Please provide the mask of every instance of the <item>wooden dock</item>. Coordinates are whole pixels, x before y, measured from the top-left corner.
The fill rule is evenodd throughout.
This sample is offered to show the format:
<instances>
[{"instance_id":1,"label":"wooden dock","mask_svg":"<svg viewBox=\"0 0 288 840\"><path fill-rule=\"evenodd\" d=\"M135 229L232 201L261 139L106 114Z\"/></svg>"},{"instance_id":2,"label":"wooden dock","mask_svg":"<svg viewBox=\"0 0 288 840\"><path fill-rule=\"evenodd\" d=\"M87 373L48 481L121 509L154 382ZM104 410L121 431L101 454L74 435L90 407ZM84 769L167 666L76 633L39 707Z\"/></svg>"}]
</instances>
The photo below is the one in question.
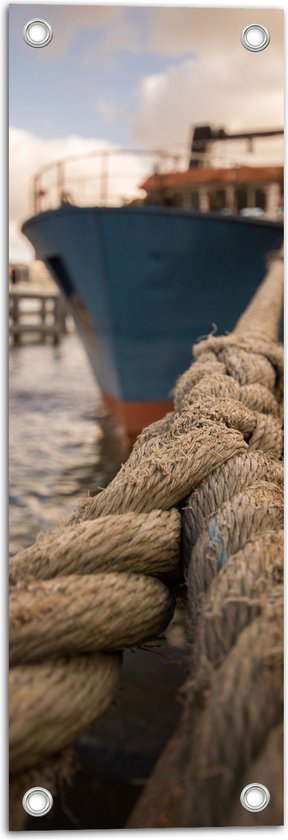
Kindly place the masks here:
<instances>
[{"instance_id":1,"label":"wooden dock","mask_svg":"<svg viewBox=\"0 0 288 840\"><path fill-rule=\"evenodd\" d=\"M20 284L15 286L9 285L9 336L14 344L20 343L22 337L43 341L47 339L52 340L54 344L58 344L63 334L67 332L66 322L67 312L64 300L61 294L57 289L41 288L26 284Z\"/></svg>"}]
</instances>

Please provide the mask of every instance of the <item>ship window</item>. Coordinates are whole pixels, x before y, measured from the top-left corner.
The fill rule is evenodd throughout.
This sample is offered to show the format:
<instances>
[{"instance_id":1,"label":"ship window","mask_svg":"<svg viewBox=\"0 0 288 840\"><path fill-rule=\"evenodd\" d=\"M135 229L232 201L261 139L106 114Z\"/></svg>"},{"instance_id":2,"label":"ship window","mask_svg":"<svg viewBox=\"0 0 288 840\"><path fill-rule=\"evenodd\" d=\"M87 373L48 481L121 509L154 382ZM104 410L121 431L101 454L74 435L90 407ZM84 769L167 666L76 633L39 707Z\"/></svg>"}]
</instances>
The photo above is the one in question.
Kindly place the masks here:
<instances>
[{"instance_id":1,"label":"ship window","mask_svg":"<svg viewBox=\"0 0 288 840\"><path fill-rule=\"evenodd\" d=\"M192 192L191 195L191 201L190 205L192 209L199 210L200 206L200 202L199 193L197 192Z\"/></svg>"},{"instance_id":2,"label":"ship window","mask_svg":"<svg viewBox=\"0 0 288 840\"><path fill-rule=\"evenodd\" d=\"M237 187L235 190L235 204L236 212L239 212L244 209L248 207L248 189L245 187Z\"/></svg>"},{"instance_id":3,"label":"ship window","mask_svg":"<svg viewBox=\"0 0 288 840\"><path fill-rule=\"evenodd\" d=\"M225 189L218 189L220 190L211 191L209 194L209 206L211 211L218 211L223 210L226 206L226 193Z\"/></svg>"},{"instance_id":4,"label":"ship window","mask_svg":"<svg viewBox=\"0 0 288 840\"><path fill-rule=\"evenodd\" d=\"M200 203L199 194L197 191L187 192L185 191L183 194L183 207L187 209L199 210L200 206Z\"/></svg>"},{"instance_id":5,"label":"ship window","mask_svg":"<svg viewBox=\"0 0 288 840\"><path fill-rule=\"evenodd\" d=\"M264 210L266 209L266 193L264 189L259 188L255 190L255 206Z\"/></svg>"},{"instance_id":6,"label":"ship window","mask_svg":"<svg viewBox=\"0 0 288 840\"><path fill-rule=\"evenodd\" d=\"M183 197L181 193L177 193L170 190L166 190L163 200L163 204L166 206L178 207L182 207L183 205Z\"/></svg>"}]
</instances>

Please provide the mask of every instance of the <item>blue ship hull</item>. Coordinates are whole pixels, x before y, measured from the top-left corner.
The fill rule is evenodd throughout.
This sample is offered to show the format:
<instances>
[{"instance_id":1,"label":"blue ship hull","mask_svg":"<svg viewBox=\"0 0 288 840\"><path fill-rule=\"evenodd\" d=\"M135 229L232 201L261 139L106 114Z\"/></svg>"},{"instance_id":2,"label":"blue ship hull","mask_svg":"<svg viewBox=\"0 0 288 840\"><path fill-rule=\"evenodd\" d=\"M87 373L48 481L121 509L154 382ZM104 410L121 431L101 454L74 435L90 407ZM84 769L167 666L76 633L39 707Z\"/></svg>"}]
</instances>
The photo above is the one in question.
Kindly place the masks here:
<instances>
[{"instance_id":1,"label":"blue ship hull","mask_svg":"<svg viewBox=\"0 0 288 840\"><path fill-rule=\"evenodd\" d=\"M282 244L282 223L259 218L246 218L152 206L109 208L84 208L64 206L59 209L42 213L26 221L22 229L35 248L37 257L46 264L69 300L99 385L114 413L134 438L142 425L163 415L170 405L172 389L176 379L190 363L192 344L201 336L206 335L216 326L219 333L232 330L236 321L265 274L267 256Z\"/></svg>"}]
</instances>

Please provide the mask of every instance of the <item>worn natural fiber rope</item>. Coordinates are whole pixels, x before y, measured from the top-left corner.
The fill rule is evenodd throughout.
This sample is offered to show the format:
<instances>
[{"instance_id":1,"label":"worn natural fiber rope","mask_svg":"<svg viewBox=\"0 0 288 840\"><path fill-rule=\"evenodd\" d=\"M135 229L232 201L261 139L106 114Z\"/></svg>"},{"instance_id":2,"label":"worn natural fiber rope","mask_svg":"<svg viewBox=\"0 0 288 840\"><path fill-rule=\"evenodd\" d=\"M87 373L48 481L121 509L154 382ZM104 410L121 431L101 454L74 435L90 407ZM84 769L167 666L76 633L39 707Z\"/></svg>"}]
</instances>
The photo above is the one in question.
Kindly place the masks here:
<instances>
[{"instance_id":1,"label":"worn natural fiber rope","mask_svg":"<svg viewBox=\"0 0 288 840\"><path fill-rule=\"evenodd\" d=\"M180 514L175 510L168 511L154 510L149 515L129 513L122 517L108 516L72 527L60 528L41 536L31 548L18 553L10 562L10 618L11 696L10 712L12 723L10 732L11 754L11 770L19 770L15 754L20 753L20 767L32 765L73 740L104 710L103 697L107 706L112 701L121 661L113 655L78 658L78 654L119 649L141 643L163 631L171 619L174 608L174 599L165 585L153 576L174 573L179 565L180 531ZM61 725L62 706L51 703L51 719L44 739L42 733L46 717L46 696L51 698L51 692L41 670L40 661L48 662L50 671L58 667L59 659L64 654L69 655L68 665L74 684L74 699L67 725ZM69 701L71 687L66 679L61 690L64 710ZM84 715L81 678L93 703L86 705ZM33 687L40 674L45 690L36 696ZM29 714L32 714L36 747L29 739ZM21 687L23 678L28 701L24 705ZM58 741L59 724L62 732L61 745ZM21 706L21 716L16 711Z\"/></svg>"},{"instance_id":2,"label":"worn natural fiber rope","mask_svg":"<svg viewBox=\"0 0 288 840\"><path fill-rule=\"evenodd\" d=\"M185 688L185 703L176 752L174 739L168 759L174 770L170 784L164 769L163 779L152 780L128 824L132 828L147 827L233 826L233 813L238 814L236 804L243 786L257 777L248 773L260 753L265 754L270 732L280 731L283 695L282 676L283 641L282 634L283 590L283 484L281 411L283 363L283 351L276 343L282 300L283 268L280 261L274 265L233 334L223 338L210 337L193 348L197 360L179 380L175 389L175 402L183 427L194 418L209 418L241 430L249 449L226 460L195 486L183 505L182 554L185 563L188 598L188 633L190 672ZM270 807L270 824L280 824L282 803L278 793ZM274 747L274 763L266 773L264 782L273 789L273 776L282 777ZM173 430L175 415L171 414L157 425L159 432ZM166 805L158 818L158 803L163 789ZM157 784L157 803L153 797L153 786Z\"/></svg>"},{"instance_id":3,"label":"worn natural fiber rope","mask_svg":"<svg viewBox=\"0 0 288 840\"><path fill-rule=\"evenodd\" d=\"M282 771L284 759L283 752L284 736L282 723L272 727L269 731L261 749L255 758L245 770L245 774L239 782L239 789L242 790L246 785L246 779L261 779L261 783L265 785L269 789L271 798L269 807L263 811L254 813L249 812L243 808L237 796L233 802L226 819L226 825L241 827L250 826L254 827L266 826L275 826L275 824L283 812L283 771Z\"/></svg>"},{"instance_id":4,"label":"worn natural fiber rope","mask_svg":"<svg viewBox=\"0 0 288 840\"><path fill-rule=\"evenodd\" d=\"M212 674L197 696L199 705L196 713L195 705L189 719L190 753L186 769L191 792L190 802L186 798L183 815L185 824L205 826L225 825L233 799L238 794L238 778L261 748L269 730L280 722L283 708L283 694L281 658L283 640L281 626L282 603L276 597L276 605L269 610L263 608L260 615L244 628L223 662ZM199 711L201 695L204 699L203 708Z\"/></svg>"},{"instance_id":5,"label":"worn natural fiber rope","mask_svg":"<svg viewBox=\"0 0 288 840\"><path fill-rule=\"evenodd\" d=\"M36 664L20 665L10 670L10 714L11 718L10 739L10 771L15 772L34 765L44 757L58 751L76 738L91 722L95 716L95 708L100 715L113 697L118 680L121 658L119 654L96 653L78 656L45 660Z\"/></svg>"},{"instance_id":6,"label":"worn natural fiber rope","mask_svg":"<svg viewBox=\"0 0 288 840\"><path fill-rule=\"evenodd\" d=\"M12 589L10 597L10 659L12 666L25 662L36 662L49 656L70 655L86 652L117 650L135 645L161 633L174 614L174 599L165 585L156 579L134 573L100 573L96 575L72 575L46 580L31 580L20 582Z\"/></svg>"},{"instance_id":7,"label":"worn natural fiber rope","mask_svg":"<svg viewBox=\"0 0 288 840\"><path fill-rule=\"evenodd\" d=\"M165 585L149 575L175 572L179 555L180 515L172 507L188 497L184 505L183 550L187 567L192 671L187 690L187 707L192 720L188 741L196 730L199 747L198 774L192 772L195 791L208 780L205 767L222 760L219 751L229 713L242 715L241 696L235 700L235 687L241 656L249 657L243 702L246 716L254 680L265 717L241 760L232 760L229 751L225 753L226 769L231 776L230 793L234 793L235 777L255 755L271 727L279 721L280 698L279 656L281 633L274 619L281 611L282 584L276 582L274 600L268 599L265 587L252 597L253 607L247 608L251 592L245 592L245 611L242 596L234 592L234 608L219 623L229 621L231 645L224 640L223 662L218 651L214 662L210 628L209 654L205 646L210 588L225 579L234 555L244 575L248 560L262 550L270 568L275 551L275 538L282 523L281 458L282 447L281 410L283 359L276 341L282 294L280 269L277 261L232 336L211 337L194 348L197 360L178 382L175 391L175 411L142 432L130 456L108 488L95 497L84 501L69 520L57 529L39 538L32 548L19 553L11 562L11 719L11 768L14 772L37 763L70 743L110 703L119 671L119 656L111 651L140 642L164 630L173 613L173 599ZM192 826L207 824L196 806L194 793L188 811ZM210 818L221 824L224 805L220 798ZM202 691L202 712L194 727L194 701ZM266 627L270 667L261 651ZM214 738L209 718L214 701L217 731ZM236 752L245 733L240 726L234 745ZM191 788L191 761L187 762L187 785ZM264 697L269 705L275 700L273 713L265 709ZM271 660L275 678L269 682ZM249 652L253 641L253 658Z\"/></svg>"},{"instance_id":8,"label":"worn natural fiber rope","mask_svg":"<svg viewBox=\"0 0 288 840\"><path fill-rule=\"evenodd\" d=\"M255 536L245 544L244 548L231 555L223 573L212 581L205 599L199 625L197 651L195 645L194 654L197 659L197 672L194 667L194 686L200 685L202 670L210 665L214 668L219 666L235 643L242 629L263 611L263 604L275 599L275 586L283 584L283 566L282 562L283 546L283 531L266 531L262 534Z\"/></svg>"},{"instance_id":9,"label":"worn natural fiber rope","mask_svg":"<svg viewBox=\"0 0 288 840\"><path fill-rule=\"evenodd\" d=\"M207 476L211 471L237 453L244 452L247 448L242 434L221 424L215 423L209 420L187 423L187 429L177 428L177 415L167 432L157 435L135 450L108 487L100 494L92 499L85 500L68 522L75 522L113 513L123 513L131 510L139 512L150 511L154 508L170 508L186 496L189 490Z\"/></svg>"},{"instance_id":10,"label":"worn natural fiber rope","mask_svg":"<svg viewBox=\"0 0 288 840\"><path fill-rule=\"evenodd\" d=\"M26 576L38 577L48 579L57 576L74 574L87 575L103 572L140 572L144 574L155 575L175 572L179 566L180 514L175 509L168 511L154 510L148 514L127 513L122 516L103 516L95 520L60 529L55 533L48 532L30 548L18 553L10 562L10 579L12 583Z\"/></svg>"},{"instance_id":11,"label":"worn natural fiber rope","mask_svg":"<svg viewBox=\"0 0 288 840\"><path fill-rule=\"evenodd\" d=\"M282 465L270 457L280 456L278 440L274 451L261 445L261 435L254 432L248 441L251 450L257 448L270 452L269 456L254 451L248 456L234 458L207 479L188 497L183 514L183 543L189 599L190 675L186 688L186 763L184 787L189 785L190 796L184 796L179 824L193 826L221 826L231 824L231 812L237 813L236 804L243 785L250 781L249 768L265 744L270 730L281 725L283 697L282 661L283 657L282 621L283 617L283 512ZM275 264L247 311L239 321L229 348L229 339L209 339L201 345L197 366L205 354L212 352L239 384L247 406L247 388L264 389L278 400L279 432L282 388L282 360L279 346L270 344L277 336L283 278L280 262ZM278 795L278 807L274 801L274 824L281 822L281 799ZM275 433L266 426L265 439L276 440ZM233 343L235 335L245 341L240 350ZM246 350L248 340L256 348L253 354ZM210 356L211 375L215 362ZM276 759L275 774L280 771ZM273 415L277 419L273 401Z\"/></svg>"}]
</instances>

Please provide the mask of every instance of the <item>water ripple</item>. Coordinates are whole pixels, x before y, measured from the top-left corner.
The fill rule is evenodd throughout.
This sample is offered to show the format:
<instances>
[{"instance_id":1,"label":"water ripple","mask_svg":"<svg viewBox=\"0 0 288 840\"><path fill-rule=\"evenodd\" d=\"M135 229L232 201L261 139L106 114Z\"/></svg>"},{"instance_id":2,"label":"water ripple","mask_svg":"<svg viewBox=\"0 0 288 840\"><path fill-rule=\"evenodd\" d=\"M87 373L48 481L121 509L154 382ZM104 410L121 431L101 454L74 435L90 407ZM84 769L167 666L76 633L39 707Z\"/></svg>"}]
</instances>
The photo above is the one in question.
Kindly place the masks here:
<instances>
[{"instance_id":1,"label":"water ripple","mask_svg":"<svg viewBox=\"0 0 288 840\"><path fill-rule=\"evenodd\" d=\"M88 494L93 494L106 485L118 468L126 453L121 438L114 433L113 426L106 416L96 383L78 336L74 334L65 337L58 348L47 344L14 347L10 349L9 427L10 521L10 553L14 553L21 548L31 544L39 531L52 526L74 510L79 499Z\"/></svg>"}]
</instances>

